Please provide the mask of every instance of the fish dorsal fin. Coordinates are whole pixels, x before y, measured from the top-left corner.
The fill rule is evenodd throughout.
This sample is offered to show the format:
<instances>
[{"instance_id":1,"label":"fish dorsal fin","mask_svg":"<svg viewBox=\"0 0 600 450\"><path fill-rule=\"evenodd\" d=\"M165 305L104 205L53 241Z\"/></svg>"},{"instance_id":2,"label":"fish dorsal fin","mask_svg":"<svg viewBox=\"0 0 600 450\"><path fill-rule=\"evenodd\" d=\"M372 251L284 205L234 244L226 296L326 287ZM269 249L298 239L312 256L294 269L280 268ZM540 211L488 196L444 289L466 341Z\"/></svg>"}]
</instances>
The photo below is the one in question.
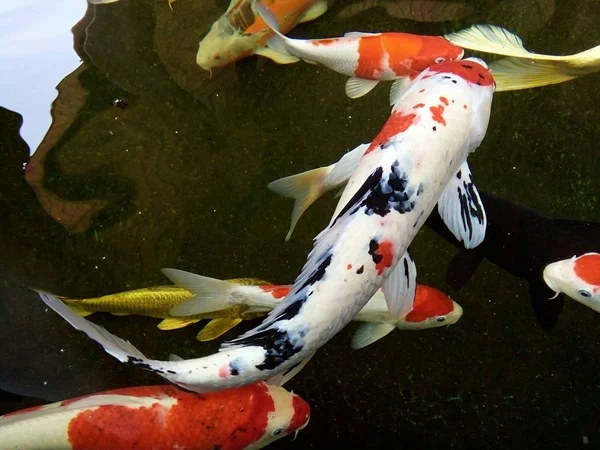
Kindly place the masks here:
<instances>
[{"instance_id":1,"label":"fish dorsal fin","mask_svg":"<svg viewBox=\"0 0 600 450\"><path fill-rule=\"evenodd\" d=\"M400 77L392 83L390 91L390 105L392 106L398 102L403 94L406 90L410 83L411 82L410 77Z\"/></svg>"},{"instance_id":2,"label":"fish dorsal fin","mask_svg":"<svg viewBox=\"0 0 600 450\"><path fill-rule=\"evenodd\" d=\"M394 330L395 326L388 323L380 323L367 322L359 324L352 337L351 342L351 348L356 349L361 349L375 342L388 334Z\"/></svg>"},{"instance_id":3,"label":"fish dorsal fin","mask_svg":"<svg viewBox=\"0 0 600 450\"><path fill-rule=\"evenodd\" d=\"M213 340L221 336L232 329L240 323L242 322L242 318L217 318L211 320L197 335L197 340L203 342Z\"/></svg>"},{"instance_id":4,"label":"fish dorsal fin","mask_svg":"<svg viewBox=\"0 0 600 450\"><path fill-rule=\"evenodd\" d=\"M408 249L396 265L384 282L381 288L385 298L389 313L394 320L398 320L410 312L413 306L416 290L416 267L413 259Z\"/></svg>"},{"instance_id":5,"label":"fish dorsal fin","mask_svg":"<svg viewBox=\"0 0 600 450\"><path fill-rule=\"evenodd\" d=\"M496 92L526 89L560 83L577 78L577 75L569 75L560 72L560 68L559 63L552 61L536 61L524 59L507 57L493 62L488 66L496 84Z\"/></svg>"},{"instance_id":6,"label":"fish dorsal fin","mask_svg":"<svg viewBox=\"0 0 600 450\"><path fill-rule=\"evenodd\" d=\"M487 222L485 210L476 187L475 187L467 161L460 166L458 171L447 184L438 201L438 211L441 218L457 240L461 241L466 249L471 249L477 247L485 237Z\"/></svg>"},{"instance_id":7,"label":"fish dorsal fin","mask_svg":"<svg viewBox=\"0 0 600 450\"><path fill-rule=\"evenodd\" d=\"M345 90L346 95L350 98L355 99L363 96L370 92L378 84L379 80L371 80L353 77L348 79L346 83Z\"/></svg>"},{"instance_id":8,"label":"fish dorsal fin","mask_svg":"<svg viewBox=\"0 0 600 450\"><path fill-rule=\"evenodd\" d=\"M316 353L312 353L306 358L301 361L301 362L280 374L274 376L266 380L266 383L271 385L282 386L284 385L299 373L307 364L314 355Z\"/></svg>"},{"instance_id":9,"label":"fish dorsal fin","mask_svg":"<svg viewBox=\"0 0 600 450\"><path fill-rule=\"evenodd\" d=\"M353 31L355 32L348 32L344 34L344 37L351 38L356 38L372 36L377 36L381 34L379 33L359 32Z\"/></svg>"},{"instance_id":10,"label":"fish dorsal fin","mask_svg":"<svg viewBox=\"0 0 600 450\"><path fill-rule=\"evenodd\" d=\"M444 35L445 38L453 44L463 48L482 52L508 56L521 57L531 57L536 54L530 52L524 48L520 37L501 27L487 24L475 24L470 27L460 31Z\"/></svg>"}]
</instances>

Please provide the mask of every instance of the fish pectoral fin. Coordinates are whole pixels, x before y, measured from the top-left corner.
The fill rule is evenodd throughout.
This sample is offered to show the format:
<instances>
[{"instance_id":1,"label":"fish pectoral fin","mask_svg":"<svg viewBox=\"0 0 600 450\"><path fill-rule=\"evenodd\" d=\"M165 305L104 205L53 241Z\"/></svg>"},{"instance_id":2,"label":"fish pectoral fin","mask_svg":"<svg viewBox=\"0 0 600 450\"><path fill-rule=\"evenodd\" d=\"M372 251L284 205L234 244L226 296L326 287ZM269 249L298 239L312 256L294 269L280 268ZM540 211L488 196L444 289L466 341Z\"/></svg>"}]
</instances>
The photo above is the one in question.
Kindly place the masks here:
<instances>
[{"instance_id":1,"label":"fish pectoral fin","mask_svg":"<svg viewBox=\"0 0 600 450\"><path fill-rule=\"evenodd\" d=\"M379 33L359 32L353 31L355 32L348 32L344 34L344 37L351 38L357 38L371 36L377 36L381 34Z\"/></svg>"},{"instance_id":2,"label":"fish pectoral fin","mask_svg":"<svg viewBox=\"0 0 600 450\"><path fill-rule=\"evenodd\" d=\"M361 97L365 95L375 88L379 81L352 77L347 80L345 87L345 92L348 97L354 99Z\"/></svg>"},{"instance_id":3,"label":"fish pectoral fin","mask_svg":"<svg viewBox=\"0 0 600 450\"><path fill-rule=\"evenodd\" d=\"M392 106L398 102L410 84L410 77L401 77L393 82L390 91L390 105Z\"/></svg>"},{"instance_id":4,"label":"fish pectoral fin","mask_svg":"<svg viewBox=\"0 0 600 450\"><path fill-rule=\"evenodd\" d=\"M287 370L280 374L274 376L266 380L266 383L271 385L282 386L292 379L295 376L303 369L314 355L316 353L311 353L308 357L304 359L299 363Z\"/></svg>"},{"instance_id":5,"label":"fish pectoral fin","mask_svg":"<svg viewBox=\"0 0 600 450\"><path fill-rule=\"evenodd\" d=\"M157 326L161 330L170 330L179 329L195 323L199 322L199 319L187 319L184 317L168 317L161 321Z\"/></svg>"},{"instance_id":6,"label":"fish pectoral fin","mask_svg":"<svg viewBox=\"0 0 600 450\"><path fill-rule=\"evenodd\" d=\"M242 322L242 318L217 318L211 320L197 335L197 340L203 342L213 340L221 336Z\"/></svg>"},{"instance_id":7,"label":"fish pectoral fin","mask_svg":"<svg viewBox=\"0 0 600 450\"><path fill-rule=\"evenodd\" d=\"M465 161L448 183L438 201L438 212L443 221L457 240L461 241L466 249L476 248L485 238L487 223L486 213L477 189L474 184L467 161Z\"/></svg>"},{"instance_id":8,"label":"fish pectoral fin","mask_svg":"<svg viewBox=\"0 0 600 450\"><path fill-rule=\"evenodd\" d=\"M539 61L508 57L497 60L489 65L490 72L496 84L495 92L526 89L560 83L577 78L577 75L570 75L560 72L560 64L554 61Z\"/></svg>"},{"instance_id":9,"label":"fish pectoral fin","mask_svg":"<svg viewBox=\"0 0 600 450\"><path fill-rule=\"evenodd\" d=\"M281 52L269 47L262 47L255 50L254 53L261 56L268 58L278 64L289 64L294 63L300 61L300 58L286 53Z\"/></svg>"},{"instance_id":10,"label":"fish pectoral fin","mask_svg":"<svg viewBox=\"0 0 600 450\"><path fill-rule=\"evenodd\" d=\"M477 24L465 29L444 35L444 37L454 45L467 49L500 55L529 58L544 57L544 55L537 55L526 50L523 46L521 38L515 34L501 27L487 24Z\"/></svg>"},{"instance_id":11,"label":"fish pectoral fin","mask_svg":"<svg viewBox=\"0 0 600 450\"><path fill-rule=\"evenodd\" d=\"M415 264L409 250L402 256L392 271L386 279L381 288L390 314L393 319L398 319L402 317L412 310L416 291L416 274L417 272Z\"/></svg>"},{"instance_id":12,"label":"fish pectoral fin","mask_svg":"<svg viewBox=\"0 0 600 450\"><path fill-rule=\"evenodd\" d=\"M226 281L203 276L177 269L164 268L160 270L175 284L186 289L196 295L195 296L175 306L169 311L169 315L179 317L189 316L226 309L232 306L229 302L231 292L235 285Z\"/></svg>"},{"instance_id":13,"label":"fish pectoral fin","mask_svg":"<svg viewBox=\"0 0 600 450\"><path fill-rule=\"evenodd\" d=\"M303 23L314 20L322 15L326 12L328 8L328 4L327 0L320 0L311 6L303 13L297 23Z\"/></svg>"},{"instance_id":14,"label":"fish pectoral fin","mask_svg":"<svg viewBox=\"0 0 600 450\"><path fill-rule=\"evenodd\" d=\"M366 322L360 324L355 331L351 340L351 348L356 349L361 349L371 344L384 337L396 328L394 324Z\"/></svg>"}]
</instances>

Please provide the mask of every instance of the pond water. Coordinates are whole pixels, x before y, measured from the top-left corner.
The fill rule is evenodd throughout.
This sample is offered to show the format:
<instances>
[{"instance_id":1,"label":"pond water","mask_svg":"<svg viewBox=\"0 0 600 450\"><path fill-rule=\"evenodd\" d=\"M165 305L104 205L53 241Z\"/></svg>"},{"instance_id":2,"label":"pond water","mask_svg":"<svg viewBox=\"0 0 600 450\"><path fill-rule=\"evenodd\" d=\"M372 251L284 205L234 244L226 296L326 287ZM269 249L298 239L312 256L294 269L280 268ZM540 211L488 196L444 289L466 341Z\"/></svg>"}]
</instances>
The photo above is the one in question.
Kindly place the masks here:
<instances>
[{"instance_id":1,"label":"pond water","mask_svg":"<svg viewBox=\"0 0 600 450\"><path fill-rule=\"evenodd\" d=\"M294 282L312 246L312 239L328 223L337 201L332 194L318 201L303 215L290 241L284 243L293 202L266 189L271 180L335 162L346 150L373 139L389 115L388 84L355 101L344 96L344 76L308 63L281 65L255 55L211 74L195 65L198 42L228 6L221 0L177 0L170 6L164 0L125 0L103 5L80 5L66 12L57 2L31 1L20 9L0 7L0 24L6 17L0 81L0 385L0 414L28 406L120 387L163 383L162 377L120 363L46 307L31 287L78 299L169 283L159 269L173 267L220 279L254 277L282 284ZM323 347L302 372L285 386L312 404L311 421L293 443L287 437L268 448L444 449L490 448L551 449L600 448L600 331L597 313L568 298L553 329L541 327L530 304L528 282L484 259L461 291L446 281L446 272L457 249L425 225L412 245L420 282L444 290L465 309L456 325L417 332L395 332L366 348L353 351L349 345L353 322ZM486 139L469 161L478 188L551 217L600 222L598 138L600 87L596 73L561 84L527 90L495 93ZM456 18L432 17L393 17L379 3L336 0L322 17L294 27L290 37L334 37L349 31L399 31L437 36L481 22L501 25L521 36L528 50L565 56L600 44L600 3L596 0L476 0ZM156 318L96 314L90 318L159 360L173 352L185 358L212 354L223 339L231 339L259 322L244 323L215 342L198 343L196 325L173 331L158 331ZM53 6L46 13L36 9L44 3ZM497 57L470 52L491 62Z\"/></svg>"}]
</instances>

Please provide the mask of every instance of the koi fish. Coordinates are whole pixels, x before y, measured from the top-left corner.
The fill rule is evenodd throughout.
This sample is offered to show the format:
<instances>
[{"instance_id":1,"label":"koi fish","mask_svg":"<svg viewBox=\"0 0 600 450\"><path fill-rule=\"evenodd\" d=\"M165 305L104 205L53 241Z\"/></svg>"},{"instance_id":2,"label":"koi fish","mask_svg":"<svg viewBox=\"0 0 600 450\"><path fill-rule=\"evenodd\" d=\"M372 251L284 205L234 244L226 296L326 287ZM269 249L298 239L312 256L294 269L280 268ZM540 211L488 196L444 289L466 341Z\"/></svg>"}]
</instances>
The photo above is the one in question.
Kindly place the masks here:
<instances>
[{"instance_id":1,"label":"koi fish","mask_svg":"<svg viewBox=\"0 0 600 450\"><path fill-rule=\"evenodd\" d=\"M451 260L447 273L447 284L460 291L473 275L484 258L492 263L516 276L528 280L530 300L538 322L544 329L551 330L556 324L565 302L562 295L549 300L553 293L544 280L543 273L545 266L559 260L569 258L573 255L588 252L590 248L600 248L600 222L574 220L554 219L494 194L480 190L479 194L485 207L488 221L484 240L477 248L466 250L460 241L450 233L440 215L435 211L431 214L426 223L429 228L460 250ZM548 242L551 235L551 246Z\"/></svg>"},{"instance_id":2,"label":"koi fish","mask_svg":"<svg viewBox=\"0 0 600 450\"><path fill-rule=\"evenodd\" d=\"M525 89L561 83L589 74L600 71L600 45L576 54L565 56L557 56L533 53L524 48L521 38L500 26L478 24L457 32L444 35L450 42L463 48L488 53L507 56L490 64L490 70L496 82L496 91L505 91Z\"/></svg>"},{"instance_id":3,"label":"koi fish","mask_svg":"<svg viewBox=\"0 0 600 450\"><path fill-rule=\"evenodd\" d=\"M556 293L554 298L562 293L596 311L600 313L600 253L590 252L580 256L551 263L544 268L543 274L543 278L546 284Z\"/></svg>"},{"instance_id":4,"label":"koi fish","mask_svg":"<svg viewBox=\"0 0 600 450\"><path fill-rule=\"evenodd\" d=\"M438 327L456 323L462 315L462 307L439 290L425 285L417 285L414 300L410 310L404 315L396 319L389 315L383 293L380 288L352 320L362 322L354 333L351 346L356 349L364 347L385 336L395 329L406 330L418 330ZM202 310L227 310L237 306L244 306L257 310L269 311L275 308L283 297L289 294L293 286L287 285L238 286L229 282L174 269L163 269L163 273L178 285L196 293L196 297L178 304L169 312L176 316L188 316L190 311L196 312Z\"/></svg>"},{"instance_id":5,"label":"koi fish","mask_svg":"<svg viewBox=\"0 0 600 450\"><path fill-rule=\"evenodd\" d=\"M282 33L273 14L262 4L256 3L256 9L266 23L276 34L269 39L267 45L278 52L302 59L307 62L324 66L349 77L344 91L351 98L358 98L368 93L381 81L396 80L392 86L393 91L400 88L429 66L446 61L460 60L464 54L463 49L451 43L442 36L424 36L401 33L374 33L352 32L336 38L304 40L287 38Z\"/></svg>"},{"instance_id":6,"label":"koi fish","mask_svg":"<svg viewBox=\"0 0 600 450\"><path fill-rule=\"evenodd\" d=\"M462 201L469 201L476 188L470 182L468 192L462 186L467 156L478 148L487 130L495 84L484 61L469 57L463 61L449 61L431 66L415 78L398 99L387 122L362 157L358 166L348 177L348 181L328 226L316 236L313 247L289 294L273 309L261 324L233 340L223 343L217 353L196 359L163 361L149 359L132 345L74 313L59 300L43 292L38 293L44 302L73 326L103 346L105 351L120 361L141 366L186 389L197 392L219 390L260 381L279 384L298 373L315 353L351 321L378 290L382 289L390 315L396 319L410 311L416 290L416 267L409 251L410 244L438 201L445 203L442 211L454 220L460 220Z\"/></svg>"},{"instance_id":7,"label":"koi fish","mask_svg":"<svg viewBox=\"0 0 600 450\"><path fill-rule=\"evenodd\" d=\"M270 386L264 383L257 383L248 386L207 394L190 393L169 385L132 387L112 390L13 412L0 417L0 441L3 449L56 450L68 449L89 450L108 448L115 450L128 450L133 448L211 450L219 448L236 449L259 449L293 432L297 432L308 424L311 408L302 398L277 386Z\"/></svg>"},{"instance_id":8,"label":"koi fish","mask_svg":"<svg viewBox=\"0 0 600 450\"><path fill-rule=\"evenodd\" d=\"M255 12L255 7L259 0L232 0L226 12L214 23L206 36L200 42L195 62L203 69L209 71L214 68L223 67L248 56L256 54L269 58L278 63L283 64L297 62L298 58L276 52L266 46L266 42L273 34L269 28ZM326 0L260 0L269 6L273 12L274 19L284 32L288 32L298 24L316 19L326 11L328 6Z\"/></svg>"}]
</instances>

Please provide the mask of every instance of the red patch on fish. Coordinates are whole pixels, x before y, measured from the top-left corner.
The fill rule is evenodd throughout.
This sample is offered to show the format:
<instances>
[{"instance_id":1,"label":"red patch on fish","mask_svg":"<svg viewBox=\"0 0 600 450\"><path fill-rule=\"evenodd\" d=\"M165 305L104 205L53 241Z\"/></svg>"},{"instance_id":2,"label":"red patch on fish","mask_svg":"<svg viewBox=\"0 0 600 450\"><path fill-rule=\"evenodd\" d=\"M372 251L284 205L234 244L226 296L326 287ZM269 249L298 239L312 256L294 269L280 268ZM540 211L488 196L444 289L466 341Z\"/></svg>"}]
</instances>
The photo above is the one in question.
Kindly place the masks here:
<instances>
[{"instance_id":1,"label":"red patch on fish","mask_svg":"<svg viewBox=\"0 0 600 450\"><path fill-rule=\"evenodd\" d=\"M378 275L381 275L386 268L391 267L393 259L393 245L391 241L384 241L379 243L377 249L373 253L373 260L376 262L375 267L377 271Z\"/></svg>"},{"instance_id":2,"label":"red patch on fish","mask_svg":"<svg viewBox=\"0 0 600 450\"><path fill-rule=\"evenodd\" d=\"M421 108L425 106L425 104L423 103L419 103L415 105L411 108L416 109Z\"/></svg>"},{"instance_id":3,"label":"red patch on fish","mask_svg":"<svg viewBox=\"0 0 600 450\"><path fill-rule=\"evenodd\" d=\"M372 142L368 149L365 152L363 156L366 155L377 148L382 144L388 141L394 136L407 130L412 125L416 115L414 114L405 114L401 112L394 112L384 125L382 129Z\"/></svg>"},{"instance_id":4,"label":"red patch on fish","mask_svg":"<svg viewBox=\"0 0 600 450\"><path fill-rule=\"evenodd\" d=\"M384 61L384 53L383 40L378 36L372 36L370 37L361 37L358 42L358 58L357 65L354 71L354 75L359 78L369 79L371 80L378 79L385 68L381 66Z\"/></svg>"},{"instance_id":5,"label":"red patch on fish","mask_svg":"<svg viewBox=\"0 0 600 450\"><path fill-rule=\"evenodd\" d=\"M600 254L588 254L575 259L574 264L574 270L577 276L586 283L597 286L600 286Z\"/></svg>"},{"instance_id":6,"label":"red patch on fish","mask_svg":"<svg viewBox=\"0 0 600 450\"><path fill-rule=\"evenodd\" d=\"M81 412L70 421L67 432L69 441L74 450L88 450L98 448L99 443L110 443L110 449L171 449L176 448L199 449L240 449L245 448L263 436L268 422L268 414L275 410L274 402L265 384L259 383L240 388L236 388L202 394L187 392L171 386L159 386L151 388L153 392L152 398L172 398L178 402L172 406L165 406L158 403L148 407L102 406ZM136 388L127 388L101 394L135 395Z\"/></svg>"},{"instance_id":7,"label":"red patch on fish","mask_svg":"<svg viewBox=\"0 0 600 450\"><path fill-rule=\"evenodd\" d=\"M488 69L473 61L446 61L430 67L430 70L437 73L452 73L462 78L471 83L483 86L495 86L495 82Z\"/></svg>"},{"instance_id":8,"label":"red patch on fish","mask_svg":"<svg viewBox=\"0 0 600 450\"><path fill-rule=\"evenodd\" d=\"M440 290L424 285L419 284L416 289L415 298L412 310L406 315L405 319L406 321L415 323L422 322L432 317L444 315L448 314L453 311L454 307L452 300Z\"/></svg>"},{"instance_id":9,"label":"red patch on fish","mask_svg":"<svg viewBox=\"0 0 600 450\"><path fill-rule=\"evenodd\" d=\"M468 107L467 104L464 104L463 107L465 109L469 108Z\"/></svg>"},{"instance_id":10,"label":"red patch on fish","mask_svg":"<svg viewBox=\"0 0 600 450\"><path fill-rule=\"evenodd\" d=\"M443 105L439 105L436 107L430 107L430 110L432 114L432 119L437 122L445 126L446 122L442 115L444 111L444 107Z\"/></svg>"},{"instance_id":11,"label":"red patch on fish","mask_svg":"<svg viewBox=\"0 0 600 450\"><path fill-rule=\"evenodd\" d=\"M347 270L351 270L352 268L352 264L348 264L347 266Z\"/></svg>"},{"instance_id":12,"label":"red patch on fish","mask_svg":"<svg viewBox=\"0 0 600 450\"><path fill-rule=\"evenodd\" d=\"M447 106L448 106L449 103L446 97L441 96L440 98L439 98L442 103Z\"/></svg>"},{"instance_id":13,"label":"red patch on fish","mask_svg":"<svg viewBox=\"0 0 600 450\"><path fill-rule=\"evenodd\" d=\"M319 39L311 40L311 43L316 46L328 46L336 43L340 40L337 38L331 38L329 39Z\"/></svg>"},{"instance_id":14,"label":"red patch on fish","mask_svg":"<svg viewBox=\"0 0 600 450\"><path fill-rule=\"evenodd\" d=\"M309 420L310 414L310 406L301 398L295 395L293 396L292 402L294 413L292 418L290 424L289 428L296 430L305 424Z\"/></svg>"},{"instance_id":15,"label":"red patch on fish","mask_svg":"<svg viewBox=\"0 0 600 450\"><path fill-rule=\"evenodd\" d=\"M272 296L276 299L280 299L288 295L291 290L292 286L290 285L262 285L258 287L264 292L270 292Z\"/></svg>"},{"instance_id":16,"label":"red patch on fish","mask_svg":"<svg viewBox=\"0 0 600 450\"><path fill-rule=\"evenodd\" d=\"M229 364L227 364L225 365L220 367L218 372L218 376L221 378L225 378L229 376L230 374L230 369Z\"/></svg>"}]
</instances>

